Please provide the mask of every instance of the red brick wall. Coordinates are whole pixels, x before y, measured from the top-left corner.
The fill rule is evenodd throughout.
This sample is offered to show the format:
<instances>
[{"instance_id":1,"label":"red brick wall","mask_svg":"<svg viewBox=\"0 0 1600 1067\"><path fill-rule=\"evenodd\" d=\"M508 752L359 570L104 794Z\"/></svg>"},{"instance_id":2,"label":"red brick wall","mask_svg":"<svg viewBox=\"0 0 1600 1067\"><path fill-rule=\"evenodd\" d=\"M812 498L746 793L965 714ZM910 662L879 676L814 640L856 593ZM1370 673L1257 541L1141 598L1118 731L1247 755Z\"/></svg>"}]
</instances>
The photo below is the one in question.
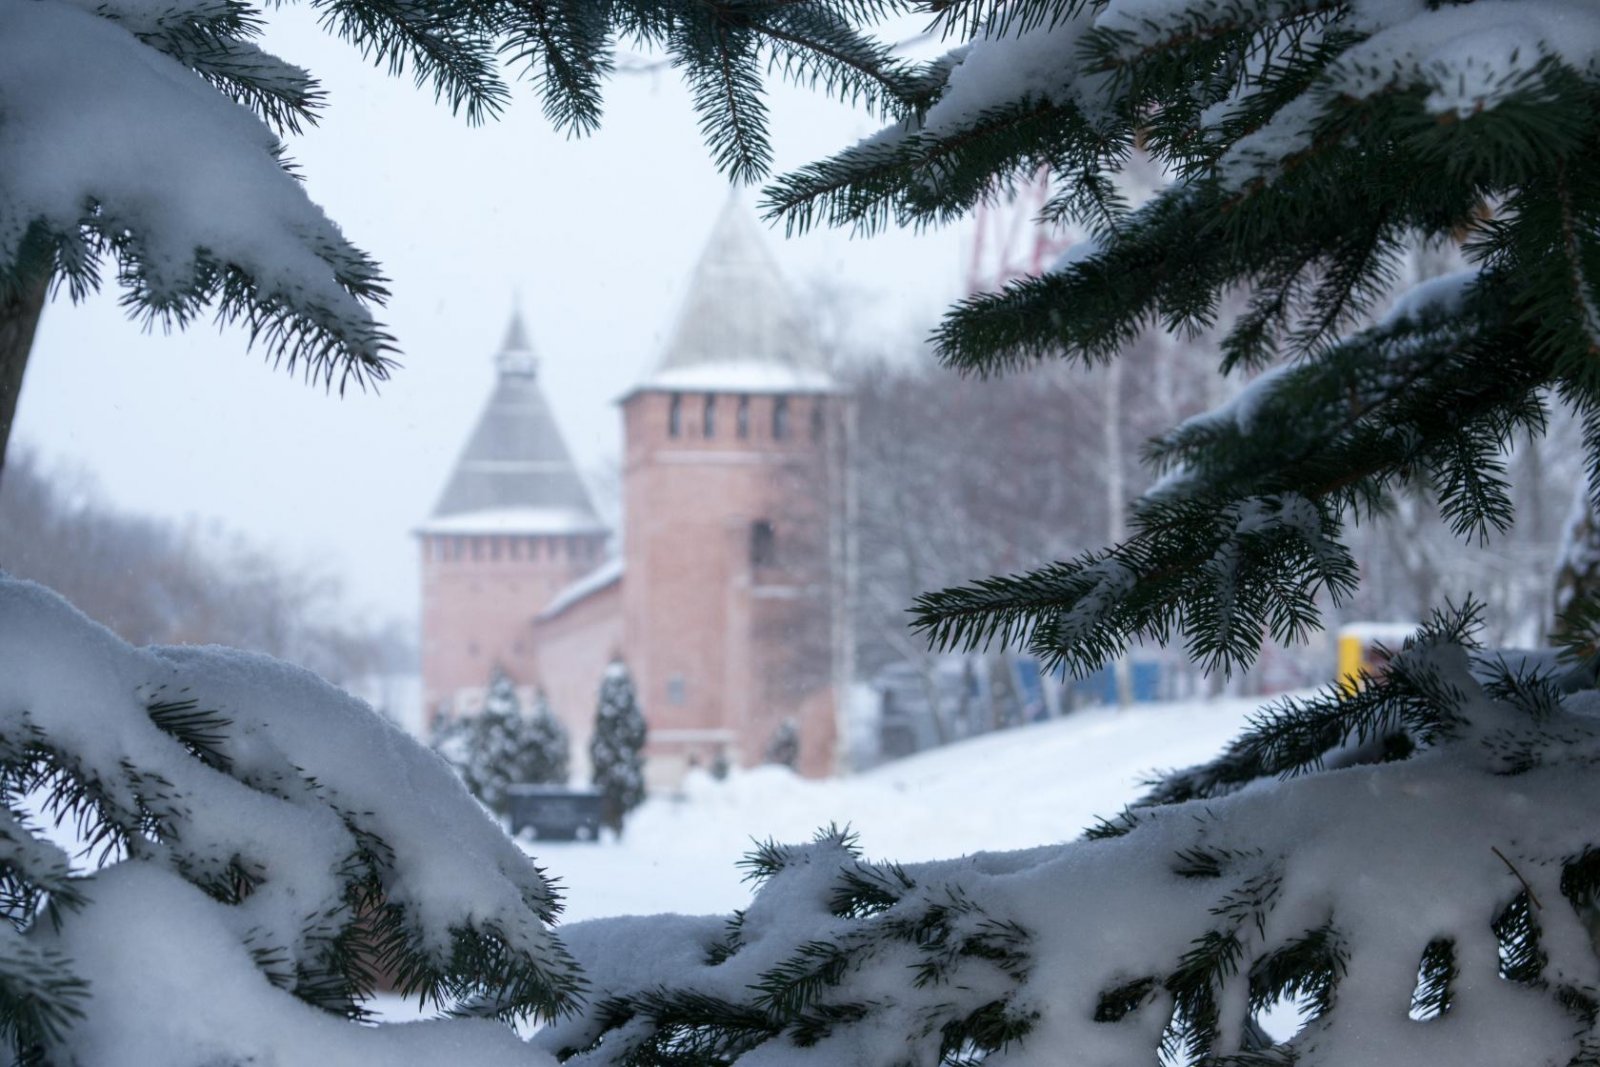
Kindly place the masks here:
<instances>
[{"instance_id":1,"label":"red brick wall","mask_svg":"<svg viewBox=\"0 0 1600 1067\"><path fill-rule=\"evenodd\" d=\"M430 727L443 708L451 715L474 710L497 665L523 686L539 683L532 619L554 594L600 562L604 537L447 535L424 534L419 538L422 555L422 672L425 721Z\"/></svg>"},{"instance_id":2,"label":"red brick wall","mask_svg":"<svg viewBox=\"0 0 1600 1067\"><path fill-rule=\"evenodd\" d=\"M641 390L624 401L624 498L626 567L623 590L624 644L652 733L652 780L675 781L692 757L704 765L724 743L738 764L758 763L773 732L786 716L801 723L803 772L817 776L832 772L835 731L827 626L829 603L826 571L806 564L800 545L823 549L829 508L825 441L812 438L812 409L832 398L804 394L787 396L788 435L780 441L773 434L774 395L748 396L748 436L738 436L738 395L717 394L714 434L703 433L704 393L681 393L678 436L669 433L671 393ZM773 525L778 564L758 567L751 562L751 525L761 519ZM816 648L797 649L785 637L797 619L823 631Z\"/></svg>"},{"instance_id":3,"label":"red brick wall","mask_svg":"<svg viewBox=\"0 0 1600 1067\"><path fill-rule=\"evenodd\" d=\"M556 715L567 728L571 744L571 782L577 786L589 783L588 747L596 715L600 685L605 666L623 651L622 602L622 581L616 581L574 603L555 615L538 619L534 625L538 674Z\"/></svg>"}]
</instances>

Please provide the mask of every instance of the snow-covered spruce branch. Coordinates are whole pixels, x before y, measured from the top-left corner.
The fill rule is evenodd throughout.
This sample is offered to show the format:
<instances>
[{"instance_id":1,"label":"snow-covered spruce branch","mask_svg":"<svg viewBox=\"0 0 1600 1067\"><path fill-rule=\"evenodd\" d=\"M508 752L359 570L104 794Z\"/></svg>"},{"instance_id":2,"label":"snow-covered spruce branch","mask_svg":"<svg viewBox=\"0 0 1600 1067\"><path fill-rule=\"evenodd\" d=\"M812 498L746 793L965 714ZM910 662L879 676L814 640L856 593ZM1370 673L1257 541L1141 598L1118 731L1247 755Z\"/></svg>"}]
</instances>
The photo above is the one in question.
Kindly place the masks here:
<instances>
[{"instance_id":1,"label":"snow-covered spruce branch","mask_svg":"<svg viewBox=\"0 0 1600 1067\"><path fill-rule=\"evenodd\" d=\"M990 646L1023 647L1050 667L1064 663L1079 673L1095 669L1137 636L1165 642L1177 630L1186 638L1190 653L1212 668L1229 669L1252 662L1265 636L1284 642L1302 638L1319 617L1315 597L1324 591L1338 601L1355 589L1356 567L1339 538L1339 518L1326 504L1288 493L1226 502L1186 501L1135 515L1135 535L1119 545L1025 575L991 578L918 597L913 625L937 647L970 651Z\"/></svg>"},{"instance_id":2,"label":"snow-covered spruce branch","mask_svg":"<svg viewBox=\"0 0 1600 1067\"><path fill-rule=\"evenodd\" d=\"M313 122L325 96L309 73L264 52L250 40L262 30L262 13L241 0L211 0L167 5L132 5L102 2L84 2L77 5L122 26L143 42L195 71L223 93L254 111L278 130L299 133L303 123Z\"/></svg>"},{"instance_id":3,"label":"snow-covered spruce branch","mask_svg":"<svg viewBox=\"0 0 1600 1067\"><path fill-rule=\"evenodd\" d=\"M1169 472L1133 509L1134 537L1119 546L1026 575L986 580L919 598L916 625L940 647L972 649L993 641L1025 643L1038 654L1088 671L1116 653L1131 635L1164 640L1175 629L1186 637L1192 653L1224 669L1251 662L1263 637L1296 638L1319 622L1316 595L1325 589L1337 602L1354 589L1354 567L1339 537L1343 519L1380 508L1387 497L1423 481L1437 497L1443 517L1457 535L1479 539L1509 526L1512 511L1504 455L1517 433L1541 433L1547 413L1539 390L1554 372L1551 363L1523 357L1530 336L1517 309L1476 293L1497 283L1470 272L1419 285L1381 322L1327 349L1321 359L1268 370L1219 409L1196 416L1150 443L1146 458ZM1271 499L1290 505L1303 536L1288 540L1263 538L1247 516ZM1126 596L1104 597L1096 573L1112 565L1123 578Z\"/></svg>"},{"instance_id":4,"label":"snow-covered spruce branch","mask_svg":"<svg viewBox=\"0 0 1600 1067\"><path fill-rule=\"evenodd\" d=\"M760 887L750 908L727 919L670 916L593 921L567 930L568 941L599 991L591 1007L542 1031L534 1041L569 1064L589 1067L681 1063L913 1065L1115 1065L1154 1062L1158 1046L1180 1060L1232 1065L1593 1065L1600 1050L1600 963L1592 935L1600 889L1600 797L1590 784L1600 752L1600 695L1554 665L1469 656L1470 616L1441 619L1395 657L1395 674L1353 702L1336 693L1279 707L1233 750L1234 769L1174 774L1162 789L1199 798L1176 804L1153 798L1079 843L902 866L862 861L849 835L825 830L811 846L762 846L748 861ZM1283 1000L1298 1001L1310 1017L1287 1043L1261 1026L1263 1012ZM1270 755L1257 744L1288 720L1306 720L1303 749Z\"/></svg>"},{"instance_id":5,"label":"snow-covered spruce branch","mask_svg":"<svg viewBox=\"0 0 1600 1067\"><path fill-rule=\"evenodd\" d=\"M767 203L797 229L822 221L873 228L893 217L921 222L955 216L1019 167L1048 163L1058 179L1050 213L1114 238L1088 266L1065 277L1026 281L959 307L939 333L940 352L951 364L986 373L1060 354L1103 359L1152 323L1203 329L1216 318L1221 294L1240 286L1253 290L1252 307L1230 336L1228 365L1266 366L1282 350L1313 356L1386 293L1396 258L1415 236L1449 241L1473 234L1503 300L1535 325L1534 347L1549 345L1559 374L1581 377L1589 363L1587 280L1592 252L1593 170L1576 162L1595 142L1589 99L1600 76L1600 15L1572 0L1543 0L1515 14L1494 0L1442 8L1302 2L1150 3L1140 0L1064 4L1035 0L1007 5L942 65L937 99L918 115L835 157L778 181ZM1144 146L1177 177L1175 188L1139 217L1124 217L1078 189L1103 186L1137 144ZM1499 201L1505 206L1489 224L1485 204ZM1074 121L1034 121L1058 112Z\"/></svg>"},{"instance_id":6,"label":"snow-covered spruce branch","mask_svg":"<svg viewBox=\"0 0 1600 1067\"><path fill-rule=\"evenodd\" d=\"M1246 731L1213 761L1163 776L1143 803L1166 804L1223 796L1262 779L1285 778L1330 767L1400 758L1457 733L1466 694L1446 680L1427 653L1451 646L1470 647L1481 625L1482 605L1471 601L1450 613L1437 613L1402 655L1393 658L1382 677L1364 676L1355 692L1336 684L1311 699L1285 698L1257 712ZM1506 688L1508 699L1521 692L1546 694L1545 687Z\"/></svg>"},{"instance_id":7,"label":"snow-covered spruce branch","mask_svg":"<svg viewBox=\"0 0 1600 1067\"><path fill-rule=\"evenodd\" d=\"M131 311L164 324L183 326L212 305L222 319L244 319L270 354L327 381L385 377L392 340L372 319L369 306L387 295L375 265L344 238L280 162L282 147L271 128L233 98L245 99L281 121L308 116L312 82L230 37L254 32L254 23L233 7L218 17L211 1L153 12L106 3L91 10L58 0L8 5L0 19L0 113L0 288L26 285L40 265L80 294L97 286L105 261L113 263Z\"/></svg>"},{"instance_id":8,"label":"snow-covered spruce branch","mask_svg":"<svg viewBox=\"0 0 1600 1067\"><path fill-rule=\"evenodd\" d=\"M1217 226L1233 224L1236 208L1211 185L1171 187L1117 221L1113 235L1080 244L1044 276L1011 282L1002 292L972 295L951 310L933 338L942 361L964 371L991 373L1063 357L1088 364L1108 360L1158 321L1203 328L1215 328L1222 291L1237 282L1251 294L1246 311L1233 320L1225 341L1223 369L1267 367L1276 360L1293 327L1297 311L1318 302L1306 296L1306 276L1330 253L1323 219L1316 233L1300 234L1270 219L1252 220L1239 248L1219 256ZM1517 280L1499 276L1507 254L1480 271L1426 283L1377 329L1368 328L1338 340L1329 340L1327 308L1317 320L1321 328L1312 344L1303 330L1292 351L1319 359L1377 350L1385 360L1395 360L1411 348L1440 349L1508 330L1508 311L1524 307L1528 295ZM1369 305L1374 293L1350 294L1373 283L1359 270L1330 288L1322 300L1341 309L1332 319L1352 322ZM1361 265L1382 277L1385 293L1393 261L1403 249L1387 248Z\"/></svg>"},{"instance_id":9,"label":"snow-covered spruce branch","mask_svg":"<svg viewBox=\"0 0 1600 1067\"><path fill-rule=\"evenodd\" d=\"M958 136L938 138L928 133L922 122L909 118L860 145L776 179L768 189L763 207L794 231L804 231L817 224L848 225L864 233L873 233L889 225L916 226L950 222L1048 165L1062 182L1088 181L1115 158L1120 146L1089 141L1088 159L1079 159L1067 150L1045 151L1041 144L1079 146L1095 133L1079 111L1030 99L992 109Z\"/></svg>"},{"instance_id":10,"label":"snow-covered spruce branch","mask_svg":"<svg viewBox=\"0 0 1600 1067\"><path fill-rule=\"evenodd\" d=\"M8 921L0 938L0 1035L17 1055L52 1062L140 1062L195 1065L271 1058L298 1063L528 1063L528 1051L509 1029L490 1019L443 1021L402 1028L356 1026L379 973L431 1004L468 1015L550 1019L576 1006L582 984L576 964L549 928L560 906L552 886L468 795L448 766L364 706L306 673L263 657L214 649L131 648L38 585L0 578L0 904ZM54 842L64 837L82 850L71 856Z\"/></svg>"},{"instance_id":11,"label":"snow-covered spruce branch","mask_svg":"<svg viewBox=\"0 0 1600 1067\"><path fill-rule=\"evenodd\" d=\"M1170 501L1284 491L1330 500L1344 510L1371 509L1397 488L1420 481L1436 495L1443 516L1458 536L1481 538L1511 523L1505 458L1518 434L1537 435L1545 430L1547 412L1541 390L1553 372L1551 363L1522 355L1529 340L1518 311L1489 298L1469 302L1469 294L1496 287L1499 279L1469 271L1424 282L1403 295L1386 319L1328 348L1317 361L1282 365L1259 375L1222 406L1188 420L1147 444L1145 460L1167 474L1134 508L1153 514Z\"/></svg>"}]
</instances>

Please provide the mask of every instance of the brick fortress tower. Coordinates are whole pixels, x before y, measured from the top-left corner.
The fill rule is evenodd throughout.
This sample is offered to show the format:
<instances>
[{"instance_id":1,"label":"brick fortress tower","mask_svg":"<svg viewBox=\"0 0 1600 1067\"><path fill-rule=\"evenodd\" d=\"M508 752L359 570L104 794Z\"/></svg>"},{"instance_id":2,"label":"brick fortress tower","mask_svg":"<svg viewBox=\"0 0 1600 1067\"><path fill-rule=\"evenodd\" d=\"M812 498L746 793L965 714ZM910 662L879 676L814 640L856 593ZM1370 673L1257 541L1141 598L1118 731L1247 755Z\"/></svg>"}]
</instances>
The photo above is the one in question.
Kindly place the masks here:
<instances>
[{"instance_id":1,"label":"brick fortress tower","mask_svg":"<svg viewBox=\"0 0 1600 1067\"><path fill-rule=\"evenodd\" d=\"M690 763L708 764L720 751L737 764L757 764L786 721L800 734L799 770L812 776L832 773L836 745L837 633L835 574L840 394L757 228L731 200L701 256L674 330L656 371L624 397L624 522L623 641L650 726L651 779L673 782Z\"/></svg>"},{"instance_id":2,"label":"brick fortress tower","mask_svg":"<svg viewBox=\"0 0 1600 1067\"><path fill-rule=\"evenodd\" d=\"M526 691L539 682L534 616L541 606L600 562L608 532L596 515L537 381L537 362L518 314L514 314L498 356L496 385L430 518L417 530L422 558L422 669L425 722L477 711L493 671L501 668Z\"/></svg>"}]
</instances>

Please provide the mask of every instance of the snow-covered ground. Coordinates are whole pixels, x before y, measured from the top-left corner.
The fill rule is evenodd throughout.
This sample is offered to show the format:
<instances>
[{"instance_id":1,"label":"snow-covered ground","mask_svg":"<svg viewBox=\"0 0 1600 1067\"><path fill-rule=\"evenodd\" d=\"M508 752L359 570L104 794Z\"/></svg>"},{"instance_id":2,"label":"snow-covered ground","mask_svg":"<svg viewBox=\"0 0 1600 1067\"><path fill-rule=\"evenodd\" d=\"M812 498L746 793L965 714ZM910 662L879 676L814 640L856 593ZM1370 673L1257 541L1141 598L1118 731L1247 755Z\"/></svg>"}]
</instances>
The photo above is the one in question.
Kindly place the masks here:
<instances>
[{"instance_id":1,"label":"snow-covered ground","mask_svg":"<svg viewBox=\"0 0 1600 1067\"><path fill-rule=\"evenodd\" d=\"M867 856L906 862L959 856L969 852L1016 849L1073 839L1098 816L1113 814L1144 791L1141 782L1151 771L1193 764L1215 755L1240 729L1261 698L1084 710L1058 720L991 734L892 763L860 776L824 781L807 781L775 767L737 773L721 783L701 774L689 779L680 798L653 798L631 816L623 838L594 844L530 843L523 845L564 888L566 922L625 914L724 913L748 904L749 892L735 863L749 850L753 838L803 842L828 823L850 824Z\"/></svg>"}]
</instances>

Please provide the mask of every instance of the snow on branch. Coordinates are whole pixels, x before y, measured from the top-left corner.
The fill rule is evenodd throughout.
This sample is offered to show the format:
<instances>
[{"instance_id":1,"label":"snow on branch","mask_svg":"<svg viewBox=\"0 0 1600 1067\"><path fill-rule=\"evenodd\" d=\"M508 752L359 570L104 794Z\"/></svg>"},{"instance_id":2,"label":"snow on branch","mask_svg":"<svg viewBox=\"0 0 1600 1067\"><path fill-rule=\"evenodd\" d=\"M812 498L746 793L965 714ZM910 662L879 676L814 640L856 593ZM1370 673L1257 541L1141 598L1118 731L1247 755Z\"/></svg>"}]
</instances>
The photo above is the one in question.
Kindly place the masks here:
<instances>
[{"instance_id":1,"label":"snow on branch","mask_svg":"<svg viewBox=\"0 0 1600 1067\"><path fill-rule=\"evenodd\" d=\"M679 917L591 921L568 930L569 942L601 991L592 1008L541 1031L534 1042L574 1066L646 1065L696 1053L751 1064L982 1064L986 1067L1059 1064L1110 1065L1155 1062L1158 1047L1177 1062L1315 1067L1377 1062L1404 1067L1585 1063L1599 1045L1600 969L1590 935L1600 874L1600 797L1590 783L1600 752L1600 693L1567 691L1562 673L1545 665L1469 654L1470 621L1442 619L1396 655L1394 681L1374 680L1363 704L1336 693L1282 710L1281 716L1314 711L1324 722L1294 759L1240 749L1241 773L1176 803L1154 798L1088 839L1052 847L905 866L863 861L849 835L831 829L807 847L762 846L748 861L761 884L751 908L723 922ZM1264 1012L1286 999L1309 1015L1295 1034L1268 1032Z\"/></svg>"},{"instance_id":2,"label":"snow on branch","mask_svg":"<svg viewBox=\"0 0 1600 1067\"><path fill-rule=\"evenodd\" d=\"M0 13L0 265L0 285L20 283L13 271L48 269L68 282L76 296L98 286L103 261L113 261L130 311L164 325L186 325L213 304L220 320L242 320L274 357L328 383L386 378L391 339L373 319L368 306L388 295L375 263L345 240L280 160L282 147L272 130L235 96L286 122L307 112L313 87L305 75L216 30L217 19L235 33L251 28L235 9L204 2L157 11L150 5L102 5L92 13L72 1L40 0L8 5ZM179 59L198 60L199 74Z\"/></svg>"},{"instance_id":3,"label":"snow on branch","mask_svg":"<svg viewBox=\"0 0 1600 1067\"><path fill-rule=\"evenodd\" d=\"M40 1048L51 1062L217 1063L269 1058L292 1063L528 1063L527 1051L510 1030L489 1018L375 1029L355 1025L380 973L437 1007L466 1015L552 1018L575 1007L581 983L576 966L550 928L560 906L552 886L467 793L446 764L365 706L309 674L266 657L216 648L131 648L39 585L0 578L0 779L6 816L0 823L0 902L8 919L0 966L0 1033L21 1053ZM83 848L71 861L50 840L64 836Z\"/></svg>"}]
</instances>

